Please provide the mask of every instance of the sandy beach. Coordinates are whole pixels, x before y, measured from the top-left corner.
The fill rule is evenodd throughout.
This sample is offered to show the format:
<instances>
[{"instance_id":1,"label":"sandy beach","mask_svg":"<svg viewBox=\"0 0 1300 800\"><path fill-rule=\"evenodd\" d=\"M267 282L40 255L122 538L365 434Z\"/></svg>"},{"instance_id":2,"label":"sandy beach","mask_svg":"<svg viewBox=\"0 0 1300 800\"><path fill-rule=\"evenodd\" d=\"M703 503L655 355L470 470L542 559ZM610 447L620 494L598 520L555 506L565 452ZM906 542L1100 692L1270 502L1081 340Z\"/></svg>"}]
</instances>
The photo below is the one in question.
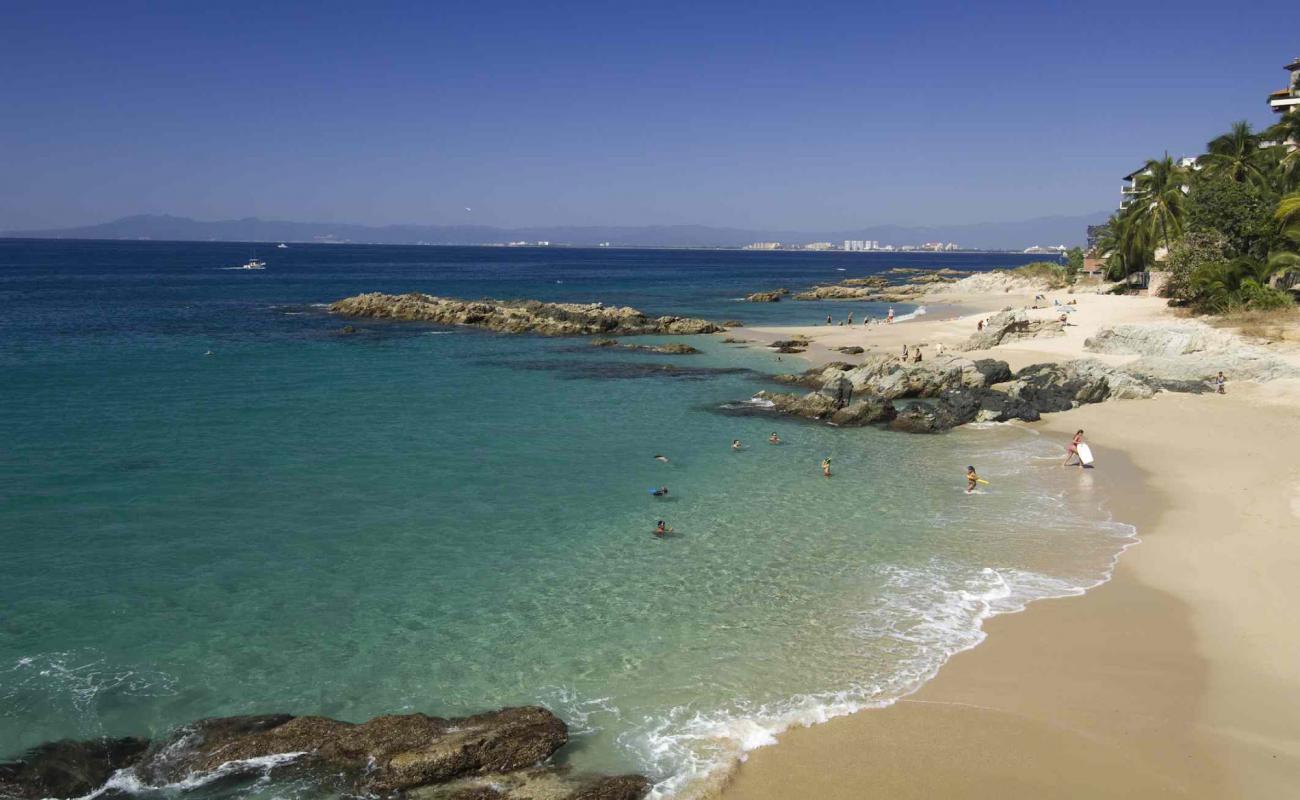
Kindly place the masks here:
<instances>
[{"instance_id":1,"label":"sandy beach","mask_svg":"<svg viewBox=\"0 0 1300 800\"><path fill-rule=\"evenodd\" d=\"M739 800L801 796L824 798L1142 797L1271 798L1289 796L1300 781L1300 645L1295 636L1294 610L1300 601L1300 470L1291 454L1300 446L1300 381L1230 384L1227 395L1160 394L1149 400L1111 401L1052 415L1025 427L1066 444L1076 428L1084 428L1098 460L1096 470L1070 469L1103 494L1116 519L1136 525L1141 542L1124 552L1110 581L1080 597L1037 602L1023 612L990 620L985 643L950 660L934 679L900 703L784 733L776 745L751 752L722 796ZM977 322L999 308L1032 305L1033 295L943 296L927 303L929 313L914 321L889 325L750 329L739 334L757 342L805 336L814 342L803 356L812 365L845 358L832 348L853 344L888 354L921 343L928 355L939 342L951 349L974 332ZM1034 362L1086 357L1123 361L1126 357L1085 353L1083 340L1105 326L1166 320L1174 316L1161 299L1052 292L1046 301L1078 299L1064 336L1006 344L988 352L1018 368ZM1060 309L1046 308L1030 314L1057 315Z\"/></svg>"}]
</instances>

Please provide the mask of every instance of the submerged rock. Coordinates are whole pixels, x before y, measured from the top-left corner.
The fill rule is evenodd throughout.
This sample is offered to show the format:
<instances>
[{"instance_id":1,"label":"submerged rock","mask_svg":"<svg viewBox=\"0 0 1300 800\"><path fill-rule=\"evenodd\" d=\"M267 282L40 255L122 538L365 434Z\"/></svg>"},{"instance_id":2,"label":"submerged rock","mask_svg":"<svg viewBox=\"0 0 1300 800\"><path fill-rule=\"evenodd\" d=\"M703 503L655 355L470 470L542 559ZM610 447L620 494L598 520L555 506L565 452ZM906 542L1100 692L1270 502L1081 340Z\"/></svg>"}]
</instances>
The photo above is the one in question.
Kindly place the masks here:
<instances>
[{"instance_id":1,"label":"submerged rock","mask_svg":"<svg viewBox=\"0 0 1300 800\"><path fill-rule=\"evenodd\" d=\"M608 307L601 304L551 303L529 300L489 300L469 301L417 293L398 295L371 293L342 299L331 304L330 312L346 316L471 326L507 333L533 333L551 336L603 334L618 335L669 334L685 335L721 332L724 328L705 320L672 316L650 317L631 307Z\"/></svg>"},{"instance_id":2,"label":"submerged rock","mask_svg":"<svg viewBox=\"0 0 1300 800\"><path fill-rule=\"evenodd\" d=\"M80 797L91 793L100 787L117 771L132 766L145 751L149 744L147 740L134 738L102 738L88 741L65 740L43 744L26 752L16 760L0 764L0 797L40 799Z\"/></svg>"},{"instance_id":3,"label":"submerged rock","mask_svg":"<svg viewBox=\"0 0 1300 800\"><path fill-rule=\"evenodd\" d=\"M768 303L775 302L779 302L783 296L789 294L789 289L781 288L772 291L751 293L745 297L745 300L751 302L764 302Z\"/></svg>"},{"instance_id":4,"label":"submerged rock","mask_svg":"<svg viewBox=\"0 0 1300 800\"><path fill-rule=\"evenodd\" d=\"M593 339L590 344L595 347L610 348L619 348L639 352L674 355L698 354L702 351L692 346L679 343L673 343L657 345L623 344L614 339Z\"/></svg>"}]
</instances>

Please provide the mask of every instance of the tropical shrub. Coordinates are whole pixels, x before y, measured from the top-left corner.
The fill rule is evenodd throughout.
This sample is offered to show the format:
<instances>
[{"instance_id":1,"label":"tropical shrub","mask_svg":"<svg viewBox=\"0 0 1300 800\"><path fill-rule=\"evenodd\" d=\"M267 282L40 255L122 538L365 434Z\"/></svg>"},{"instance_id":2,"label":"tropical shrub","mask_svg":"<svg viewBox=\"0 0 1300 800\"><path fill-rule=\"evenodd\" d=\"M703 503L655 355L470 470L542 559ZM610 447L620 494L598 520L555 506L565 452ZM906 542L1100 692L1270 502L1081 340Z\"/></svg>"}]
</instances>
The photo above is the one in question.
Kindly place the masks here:
<instances>
[{"instance_id":1,"label":"tropical shrub","mask_svg":"<svg viewBox=\"0 0 1300 800\"><path fill-rule=\"evenodd\" d=\"M1278 241L1277 224L1273 217L1279 199L1267 188L1243 182L1237 182L1224 175L1199 174L1192 180L1185 208L1186 230L1219 234L1223 239L1231 256L1265 260Z\"/></svg>"},{"instance_id":2,"label":"tropical shrub","mask_svg":"<svg viewBox=\"0 0 1300 800\"><path fill-rule=\"evenodd\" d=\"M1029 279L1045 282L1052 289L1064 288L1068 284L1066 268L1058 263L1044 262L1033 262L1020 267L1014 270L1016 274Z\"/></svg>"},{"instance_id":3,"label":"tropical shrub","mask_svg":"<svg viewBox=\"0 0 1300 800\"><path fill-rule=\"evenodd\" d=\"M1194 269L1190 276L1189 301L1196 312L1222 314L1245 309L1264 310L1287 307L1295 303L1287 292L1268 286L1266 282L1271 268L1263 262L1241 257L1232 260L1203 263Z\"/></svg>"},{"instance_id":4,"label":"tropical shrub","mask_svg":"<svg viewBox=\"0 0 1300 800\"><path fill-rule=\"evenodd\" d=\"M1164 268L1169 274L1161 295L1181 304L1191 303L1193 299L1192 276L1198 268L1205 264L1222 263L1229 260L1226 243L1222 236L1215 232L1193 231L1186 234L1171 246Z\"/></svg>"},{"instance_id":5,"label":"tropical shrub","mask_svg":"<svg viewBox=\"0 0 1300 800\"><path fill-rule=\"evenodd\" d=\"M1069 284L1074 284L1077 280L1084 267L1084 262L1085 256L1082 248L1074 247L1067 251L1066 279Z\"/></svg>"}]
</instances>

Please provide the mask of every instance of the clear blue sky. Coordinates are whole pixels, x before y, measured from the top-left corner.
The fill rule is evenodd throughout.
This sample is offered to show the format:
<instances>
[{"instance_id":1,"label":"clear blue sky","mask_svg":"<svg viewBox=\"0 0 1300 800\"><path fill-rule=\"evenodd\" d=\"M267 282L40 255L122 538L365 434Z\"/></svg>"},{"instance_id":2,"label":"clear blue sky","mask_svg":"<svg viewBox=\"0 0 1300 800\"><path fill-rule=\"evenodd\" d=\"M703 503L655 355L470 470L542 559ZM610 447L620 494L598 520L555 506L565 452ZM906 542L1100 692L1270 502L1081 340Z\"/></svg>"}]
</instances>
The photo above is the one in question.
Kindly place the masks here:
<instances>
[{"instance_id":1,"label":"clear blue sky","mask_svg":"<svg viewBox=\"0 0 1300 800\"><path fill-rule=\"evenodd\" d=\"M256 216L313 221L528 224L699 224L814 230L880 223L975 222L1094 212L1115 206L1121 177L1148 155L1194 153L1237 118L1268 125L1267 93L1285 85L1284 64L1300 54L1295 2L885 2L424 2L420 3L46 2L0 0L0 229L91 223L133 213L171 213L207 219Z\"/></svg>"}]
</instances>

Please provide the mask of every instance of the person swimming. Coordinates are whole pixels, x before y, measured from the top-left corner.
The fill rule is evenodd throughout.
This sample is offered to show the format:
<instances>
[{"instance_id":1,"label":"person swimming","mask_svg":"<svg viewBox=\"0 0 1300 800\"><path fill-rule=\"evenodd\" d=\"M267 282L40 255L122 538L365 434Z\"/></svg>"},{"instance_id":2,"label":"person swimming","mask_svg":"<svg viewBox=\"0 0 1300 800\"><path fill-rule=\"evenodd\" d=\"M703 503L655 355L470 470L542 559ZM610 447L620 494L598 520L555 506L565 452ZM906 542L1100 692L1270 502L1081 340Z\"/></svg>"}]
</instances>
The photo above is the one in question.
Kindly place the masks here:
<instances>
[{"instance_id":1,"label":"person swimming","mask_svg":"<svg viewBox=\"0 0 1300 800\"><path fill-rule=\"evenodd\" d=\"M781 440L776 432L772 432L768 440L770 444L776 445L781 443Z\"/></svg>"},{"instance_id":2,"label":"person swimming","mask_svg":"<svg viewBox=\"0 0 1300 800\"><path fill-rule=\"evenodd\" d=\"M652 491L653 496L658 497L664 497L668 495L669 491L665 485L659 488Z\"/></svg>"},{"instance_id":3,"label":"person swimming","mask_svg":"<svg viewBox=\"0 0 1300 800\"><path fill-rule=\"evenodd\" d=\"M669 533L673 533L673 528L666 525L665 521L659 519L653 532L655 536L662 537Z\"/></svg>"},{"instance_id":4,"label":"person swimming","mask_svg":"<svg viewBox=\"0 0 1300 800\"><path fill-rule=\"evenodd\" d=\"M653 458L661 462L665 463L669 463L669 459L665 456L660 454L656 454Z\"/></svg>"},{"instance_id":5,"label":"person swimming","mask_svg":"<svg viewBox=\"0 0 1300 800\"><path fill-rule=\"evenodd\" d=\"M976 489L977 485L981 480L973 466L968 466L966 474L966 478L968 485L966 492L968 494L972 493Z\"/></svg>"},{"instance_id":6,"label":"person swimming","mask_svg":"<svg viewBox=\"0 0 1300 800\"><path fill-rule=\"evenodd\" d=\"M739 439L734 439L731 445L731 449L738 451L743 449L743 445Z\"/></svg>"}]
</instances>

